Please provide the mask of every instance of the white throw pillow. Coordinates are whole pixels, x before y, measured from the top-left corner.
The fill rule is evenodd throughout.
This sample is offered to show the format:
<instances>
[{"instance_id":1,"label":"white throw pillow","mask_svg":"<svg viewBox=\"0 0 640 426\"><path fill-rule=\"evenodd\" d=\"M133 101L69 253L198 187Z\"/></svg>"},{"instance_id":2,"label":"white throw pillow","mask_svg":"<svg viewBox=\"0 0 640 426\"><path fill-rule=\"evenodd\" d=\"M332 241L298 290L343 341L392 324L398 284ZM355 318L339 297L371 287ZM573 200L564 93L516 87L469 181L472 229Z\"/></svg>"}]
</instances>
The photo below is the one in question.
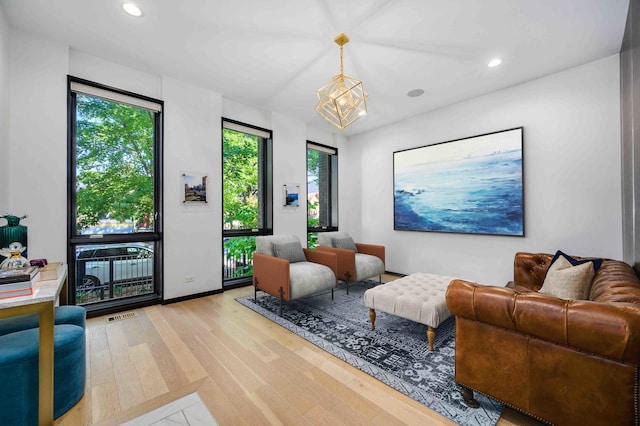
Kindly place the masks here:
<instances>
[{"instance_id":1,"label":"white throw pillow","mask_svg":"<svg viewBox=\"0 0 640 426\"><path fill-rule=\"evenodd\" d=\"M595 274L592 261L574 266L565 258L560 256L549 268L542 287L539 292L551 295L559 298L571 300L584 300L588 298L589 293L592 281Z\"/></svg>"}]
</instances>

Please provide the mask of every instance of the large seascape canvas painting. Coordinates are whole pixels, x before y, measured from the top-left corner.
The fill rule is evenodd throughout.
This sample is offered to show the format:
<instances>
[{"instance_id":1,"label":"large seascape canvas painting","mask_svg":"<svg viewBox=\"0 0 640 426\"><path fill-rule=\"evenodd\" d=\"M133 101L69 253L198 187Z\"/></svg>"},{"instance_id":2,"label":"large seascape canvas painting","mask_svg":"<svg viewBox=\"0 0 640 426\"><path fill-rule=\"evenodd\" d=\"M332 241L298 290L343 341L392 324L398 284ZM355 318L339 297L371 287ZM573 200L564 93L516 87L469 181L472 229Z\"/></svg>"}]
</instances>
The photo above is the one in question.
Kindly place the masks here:
<instances>
[{"instance_id":1,"label":"large seascape canvas painting","mask_svg":"<svg viewBox=\"0 0 640 426\"><path fill-rule=\"evenodd\" d=\"M523 127L511 129L407 150L394 152L394 230L400 230L524 236L523 149Z\"/></svg>"}]
</instances>

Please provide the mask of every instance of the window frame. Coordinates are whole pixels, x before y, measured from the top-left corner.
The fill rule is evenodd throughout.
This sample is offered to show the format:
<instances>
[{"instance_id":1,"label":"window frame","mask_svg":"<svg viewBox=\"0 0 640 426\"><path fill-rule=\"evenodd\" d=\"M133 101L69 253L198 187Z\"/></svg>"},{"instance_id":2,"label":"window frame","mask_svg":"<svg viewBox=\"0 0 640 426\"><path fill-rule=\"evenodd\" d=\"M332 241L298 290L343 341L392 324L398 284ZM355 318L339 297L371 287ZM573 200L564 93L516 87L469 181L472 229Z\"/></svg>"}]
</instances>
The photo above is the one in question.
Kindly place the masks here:
<instances>
[{"instance_id":1,"label":"window frame","mask_svg":"<svg viewBox=\"0 0 640 426\"><path fill-rule=\"evenodd\" d=\"M306 143L306 158L307 166L309 157L308 150L310 149L325 153L331 156L331 160L328 165L329 169L328 191L329 193L328 200L329 224L325 225L321 225L314 227L307 226L307 234L312 233L338 231L339 227L338 192L338 163L339 159L338 152L338 148L307 140ZM307 167L307 196L308 197L308 171ZM308 211L307 209L307 225L308 223Z\"/></svg>"},{"instance_id":2,"label":"window frame","mask_svg":"<svg viewBox=\"0 0 640 426\"><path fill-rule=\"evenodd\" d=\"M163 236L163 157L164 101L149 97L88 80L68 75L67 80L67 230L67 262L69 266L68 289L68 299L70 304L76 304L76 246L101 245L135 242L153 243L154 259L154 288L152 293L97 302L84 307L97 315L129 308L143 307L161 302L163 291ZM77 180L76 142L77 104L77 92L147 109L155 108L154 121L154 174L153 178L154 216L154 231L122 234L80 234L77 230L76 188ZM78 90L79 87L86 90Z\"/></svg>"},{"instance_id":3,"label":"window frame","mask_svg":"<svg viewBox=\"0 0 640 426\"><path fill-rule=\"evenodd\" d=\"M224 174L221 180L221 196L222 237L221 241L223 260L223 271L222 273L223 287L228 288L231 286L243 285L251 281L251 276L225 279L224 264L225 249L224 244L226 238L267 235L273 235L273 133L271 130L238 121L224 117L221 117L221 161L224 161L224 144L222 141L225 129L243 132L259 137L262 144L262 148L263 158L258 160L263 162L262 175L258 181L263 183L262 188L258 188L262 201L262 215L263 219L261 227L250 229L225 229L224 222Z\"/></svg>"}]
</instances>

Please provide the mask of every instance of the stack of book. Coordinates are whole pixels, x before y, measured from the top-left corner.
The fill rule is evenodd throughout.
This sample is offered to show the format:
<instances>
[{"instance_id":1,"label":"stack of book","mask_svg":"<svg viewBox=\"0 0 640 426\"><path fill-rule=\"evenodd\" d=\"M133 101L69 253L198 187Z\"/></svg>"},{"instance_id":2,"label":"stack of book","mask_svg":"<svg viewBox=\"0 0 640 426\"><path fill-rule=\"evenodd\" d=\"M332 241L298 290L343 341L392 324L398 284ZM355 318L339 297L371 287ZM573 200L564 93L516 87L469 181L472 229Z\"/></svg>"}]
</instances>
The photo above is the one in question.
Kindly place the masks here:
<instances>
[{"instance_id":1,"label":"stack of book","mask_svg":"<svg viewBox=\"0 0 640 426\"><path fill-rule=\"evenodd\" d=\"M32 266L32 267L13 269L0 269L0 299L11 297L32 295L34 285L39 281L39 271L37 267Z\"/></svg>"},{"instance_id":2,"label":"stack of book","mask_svg":"<svg viewBox=\"0 0 640 426\"><path fill-rule=\"evenodd\" d=\"M60 274L62 270L62 262L52 262L47 264L44 266L40 266L39 269L40 274L39 279L40 281L53 280L57 279Z\"/></svg>"}]
</instances>

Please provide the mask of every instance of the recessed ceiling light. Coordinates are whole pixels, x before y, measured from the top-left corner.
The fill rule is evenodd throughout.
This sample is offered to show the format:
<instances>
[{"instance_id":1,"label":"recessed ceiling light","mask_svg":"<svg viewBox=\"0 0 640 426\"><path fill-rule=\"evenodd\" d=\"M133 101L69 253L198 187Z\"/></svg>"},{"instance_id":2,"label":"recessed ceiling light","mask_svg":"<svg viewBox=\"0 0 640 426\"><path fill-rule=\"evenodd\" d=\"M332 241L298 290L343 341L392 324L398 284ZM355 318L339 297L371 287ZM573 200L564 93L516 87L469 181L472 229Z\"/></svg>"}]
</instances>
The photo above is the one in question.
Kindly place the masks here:
<instances>
[{"instance_id":1,"label":"recessed ceiling light","mask_svg":"<svg viewBox=\"0 0 640 426\"><path fill-rule=\"evenodd\" d=\"M495 67L501 64L502 62L503 61L499 58L493 58L488 64L489 67Z\"/></svg>"},{"instance_id":2,"label":"recessed ceiling light","mask_svg":"<svg viewBox=\"0 0 640 426\"><path fill-rule=\"evenodd\" d=\"M128 2L130 3L124 3L122 7L129 14L136 17L140 17L142 15L142 11L136 4L132 3Z\"/></svg>"},{"instance_id":3,"label":"recessed ceiling light","mask_svg":"<svg viewBox=\"0 0 640 426\"><path fill-rule=\"evenodd\" d=\"M418 97L424 94L424 90L422 89L412 89L414 90L410 90L407 94L408 97Z\"/></svg>"}]
</instances>

